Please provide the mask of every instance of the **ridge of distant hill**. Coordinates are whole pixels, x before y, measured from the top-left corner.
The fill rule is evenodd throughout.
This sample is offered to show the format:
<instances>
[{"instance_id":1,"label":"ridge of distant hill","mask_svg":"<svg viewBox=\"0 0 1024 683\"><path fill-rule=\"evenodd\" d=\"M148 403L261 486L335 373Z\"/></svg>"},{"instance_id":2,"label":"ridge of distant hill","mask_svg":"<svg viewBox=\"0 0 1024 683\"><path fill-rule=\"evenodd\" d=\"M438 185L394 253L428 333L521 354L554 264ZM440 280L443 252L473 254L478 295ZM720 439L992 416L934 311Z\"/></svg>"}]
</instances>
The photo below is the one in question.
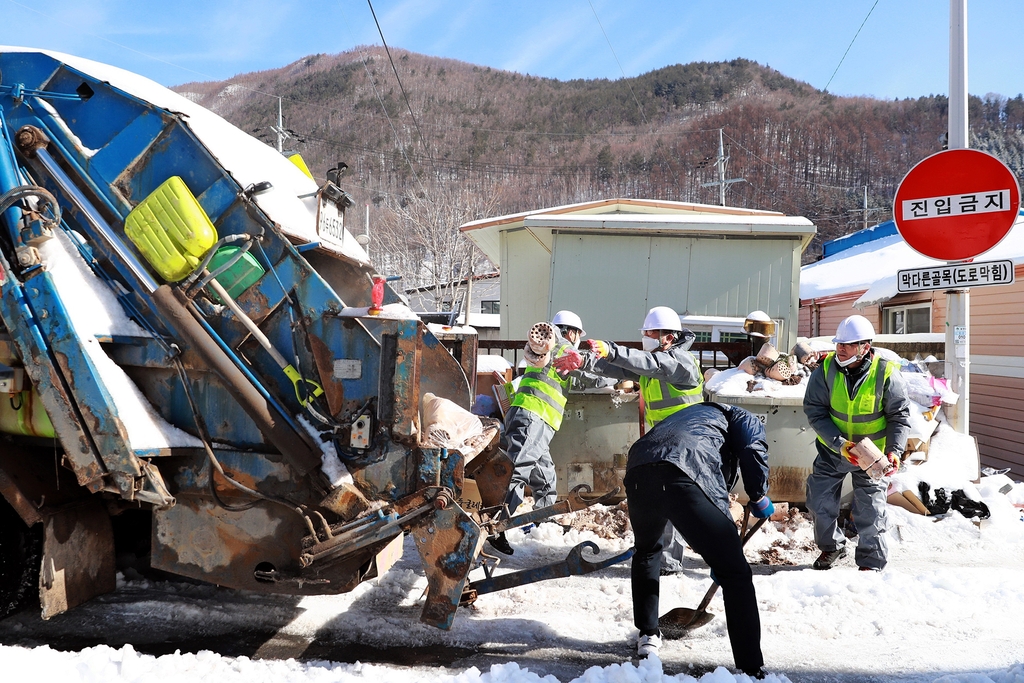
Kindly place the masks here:
<instances>
[{"instance_id":1,"label":"ridge of distant hill","mask_svg":"<svg viewBox=\"0 0 1024 683\"><path fill-rule=\"evenodd\" d=\"M339 161L349 165L341 184L361 205L372 205L383 223L395 228L416 219L446 224L562 204L616 197L636 197L718 204L716 163L720 128L727 160L726 178L743 180L727 187L727 204L807 216L819 231L805 258L810 261L820 253L820 243L863 227L866 186L869 225L890 218L892 197L902 177L918 161L942 148L948 106L945 95L896 100L833 96L747 59L668 66L633 78L558 81L391 49L400 84L383 47L361 47L337 55L315 54L278 69L241 74L221 82L187 83L173 89L273 145L280 101L289 138L284 147L300 152L318 179ZM970 98L971 146L996 154L1024 181L1024 95L1008 98L993 94ZM414 205L427 199L435 205L413 217Z\"/></svg>"}]
</instances>

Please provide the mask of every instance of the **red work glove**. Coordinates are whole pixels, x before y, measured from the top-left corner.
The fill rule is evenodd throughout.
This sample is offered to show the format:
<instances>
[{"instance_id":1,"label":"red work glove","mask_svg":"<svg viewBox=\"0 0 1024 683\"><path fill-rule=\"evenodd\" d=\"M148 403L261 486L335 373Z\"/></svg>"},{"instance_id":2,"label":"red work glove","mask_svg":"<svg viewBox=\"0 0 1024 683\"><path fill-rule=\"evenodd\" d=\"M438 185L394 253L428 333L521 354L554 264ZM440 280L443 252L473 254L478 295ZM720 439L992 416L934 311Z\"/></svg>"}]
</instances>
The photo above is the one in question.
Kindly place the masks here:
<instances>
[{"instance_id":1,"label":"red work glove","mask_svg":"<svg viewBox=\"0 0 1024 683\"><path fill-rule=\"evenodd\" d=\"M562 375L566 375L583 366L583 357L575 348L569 348L564 354L554 359L553 364L557 372Z\"/></svg>"},{"instance_id":2,"label":"red work glove","mask_svg":"<svg viewBox=\"0 0 1024 683\"><path fill-rule=\"evenodd\" d=\"M894 474L899 471L901 464L901 459L895 452L891 452L886 455L888 465L885 474Z\"/></svg>"},{"instance_id":3,"label":"red work glove","mask_svg":"<svg viewBox=\"0 0 1024 683\"><path fill-rule=\"evenodd\" d=\"M859 466L859 464L857 456L849 450L855 445L852 441L846 441L841 448L840 452L843 457L853 464Z\"/></svg>"},{"instance_id":4,"label":"red work glove","mask_svg":"<svg viewBox=\"0 0 1024 683\"><path fill-rule=\"evenodd\" d=\"M587 340L582 343L589 346L594 355L598 358L606 358L609 354L610 348L607 342L599 340Z\"/></svg>"}]
</instances>

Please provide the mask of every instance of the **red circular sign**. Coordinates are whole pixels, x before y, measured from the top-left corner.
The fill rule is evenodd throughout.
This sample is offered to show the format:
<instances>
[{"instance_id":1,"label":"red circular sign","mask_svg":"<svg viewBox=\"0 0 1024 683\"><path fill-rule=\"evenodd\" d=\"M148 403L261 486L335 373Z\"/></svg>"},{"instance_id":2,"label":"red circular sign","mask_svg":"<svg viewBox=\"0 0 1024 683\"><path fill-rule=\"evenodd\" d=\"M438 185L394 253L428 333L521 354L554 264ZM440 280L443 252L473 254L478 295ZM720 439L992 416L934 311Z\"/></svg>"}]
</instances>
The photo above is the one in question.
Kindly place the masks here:
<instances>
[{"instance_id":1,"label":"red circular sign","mask_svg":"<svg viewBox=\"0 0 1024 683\"><path fill-rule=\"evenodd\" d=\"M940 152L925 158L909 171L897 189L893 209L894 218L898 231L911 248L925 256L946 261L961 261L971 259L991 249L1007 235L1017 218L1020 204L1020 191L1016 178L1007 166L991 154L971 149L955 149Z\"/></svg>"}]
</instances>

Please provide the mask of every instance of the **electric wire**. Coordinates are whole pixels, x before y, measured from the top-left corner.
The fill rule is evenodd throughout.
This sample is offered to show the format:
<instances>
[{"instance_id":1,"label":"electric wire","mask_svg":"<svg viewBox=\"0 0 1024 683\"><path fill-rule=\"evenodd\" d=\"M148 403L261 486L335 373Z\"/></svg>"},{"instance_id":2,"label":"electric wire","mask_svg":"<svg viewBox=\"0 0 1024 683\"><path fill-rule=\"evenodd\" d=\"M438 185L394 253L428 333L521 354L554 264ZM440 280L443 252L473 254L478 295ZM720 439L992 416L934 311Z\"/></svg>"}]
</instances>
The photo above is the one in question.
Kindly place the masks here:
<instances>
[{"instance_id":1,"label":"electric wire","mask_svg":"<svg viewBox=\"0 0 1024 683\"><path fill-rule=\"evenodd\" d=\"M823 92L828 92L828 88L842 64L867 21L880 0L875 0L875 1L871 8L868 12L854 36L839 62L835 70L823 89Z\"/></svg>"},{"instance_id":2,"label":"electric wire","mask_svg":"<svg viewBox=\"0 0 1024 683\"><path fill-rule=\"evenodd\" d=\"M723 133L724 137L727 138L752 157L779 173L811 186L848 191L853 190L861 186L861 184L842 186L831 185L802 178L798 175L775 165L771 162L758 155L734 138L727 134Z\"/></svg>"},{"instance_id":3,"label":"electric wire","mask_svg":"<svg viewBox=\"0 0 1024 683\"><path fill-rule=\"evenodd\" d=\"M384 37L383 32L374 10L371 0L366 0L372 15L386 53L404 99L420 140L428 159L433 163L428 147L420 129L417 119L413 111L406 91L399 75L389 48Z\"/></svg>"},{"instance_id":4,"label":"electric wire","mask_svg":"<svg viewBox=\"0 0 1024 683\"><path fill-rule=\"evenodd\" d=\"M624 80L626 80L626 76L621 64L615 52L609 37L595 9L592 1L588 0L589 4L608 45L619 68ZM643 109L631 86L628 82L626 84L629 89L631 95L639 110L641 117L645 124L649 125Z\"/></svg>"}]
</instances>

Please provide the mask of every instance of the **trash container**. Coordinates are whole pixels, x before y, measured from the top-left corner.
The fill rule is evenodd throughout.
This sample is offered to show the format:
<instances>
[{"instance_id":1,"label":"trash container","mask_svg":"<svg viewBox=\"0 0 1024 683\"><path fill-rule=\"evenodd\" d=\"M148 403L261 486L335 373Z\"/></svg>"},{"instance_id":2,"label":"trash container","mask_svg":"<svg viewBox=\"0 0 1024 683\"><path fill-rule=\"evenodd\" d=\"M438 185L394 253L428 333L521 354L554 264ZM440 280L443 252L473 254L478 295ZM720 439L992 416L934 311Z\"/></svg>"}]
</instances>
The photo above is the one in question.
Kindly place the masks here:
<instances>
[{"instance_id":1,"label":"trash container","mask_svg":"<svg viewBox=\"0 0 1024 683\"><path fill-rule=\"evenodd\" d=\"M588 484L595 495L602 495L620 487L620 495L624 498L622 484L629 447L640 437L637 394L616 395L608 393L574 393L569 394L561 427L552 440L550 450L556 471L558 496L563 497L578 484Z\"/></svg>"}]
</instances>

